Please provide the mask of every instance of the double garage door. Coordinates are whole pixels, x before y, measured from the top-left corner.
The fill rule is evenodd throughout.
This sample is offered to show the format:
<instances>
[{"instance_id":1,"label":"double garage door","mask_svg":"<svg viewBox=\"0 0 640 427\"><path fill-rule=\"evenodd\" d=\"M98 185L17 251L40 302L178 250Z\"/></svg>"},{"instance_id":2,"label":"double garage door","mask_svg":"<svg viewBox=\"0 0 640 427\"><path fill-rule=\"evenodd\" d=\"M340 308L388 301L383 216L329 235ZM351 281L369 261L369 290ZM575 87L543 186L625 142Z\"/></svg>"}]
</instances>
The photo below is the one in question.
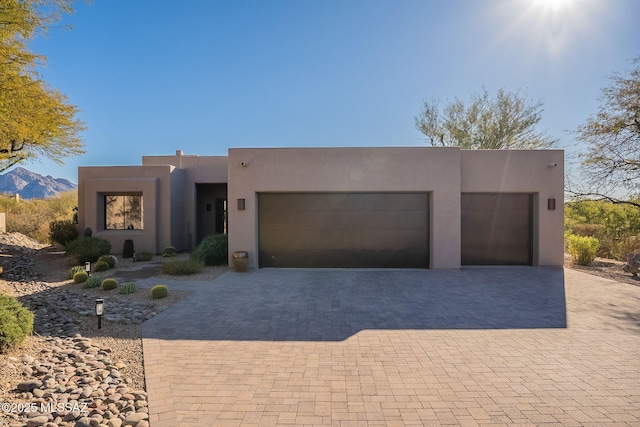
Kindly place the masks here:
<instances>
[{"instance_id":1,"label":"double garage door","mask_svg":"<svg viewBox=\"0 0 640 427\"><path fill-rule=\"evenodd\" d=\"M259 267L319 267L364 268L374 267L391 268L427 268L429 264L429 216L429 193L262 193L258 195L259 215Z\"/></svg>"},{"instance_id":2,"label":"double garage door","mask_svg":"<svg viewBox=\"0 0 640 427\"><path fill-rule=\"evenodd\" d=\"M429 268L429 193L262 193L258 195L259 267L323 267L356 268ZM461 195L461 265L532 265L533 198L531 194L467 193Z\"/></svg>"}]
</instances>

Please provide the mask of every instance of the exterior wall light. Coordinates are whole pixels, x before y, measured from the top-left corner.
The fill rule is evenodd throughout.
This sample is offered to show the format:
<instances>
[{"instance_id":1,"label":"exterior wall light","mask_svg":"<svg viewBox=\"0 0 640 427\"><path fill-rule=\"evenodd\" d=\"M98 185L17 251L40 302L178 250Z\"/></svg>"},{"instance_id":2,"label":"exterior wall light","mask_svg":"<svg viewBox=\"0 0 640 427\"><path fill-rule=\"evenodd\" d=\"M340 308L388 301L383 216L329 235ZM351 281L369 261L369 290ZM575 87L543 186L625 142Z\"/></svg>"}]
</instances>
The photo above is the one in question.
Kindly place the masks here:
<instances>
[{"instance_id":1,"label":"exterior wall light","mask_svg":"<svg viewBox=\"0 0 640 427\"><path fill-rule=\"evenodd\" d=\"M85 270L88 276L90 275L91 265L91 263L89 262L85 262Z\"/></svg>"},{"instance_id":2,"label":"exterior wall light","mask_svg":"<svg viewBox=\"0 0 640 427\"><path fill-rule=\"evenodd\" d=\"M101 329L101 321L103 314L104 299L96 299L95 304L95 313L98 319L98 329Z\"/></svg>"},{"instance_id":3,"label":"exterior wall light","mask_svg":"<svg viewBox=\"0 0 640 427\"><path fill-rule=\"evenodd\" d=\"M241 211L245 210L245 200L244 198L241 198L237 199L237 208L240 212Z\"/></svg>"},{"instance_id":4,"label":"exterior wall light","mask_svg":"<svg viewBox=\"0 0 640 427\"><path fill-rule=\"evenodd\" d=\"M556 210L556 199L554 198L549 198L548 201L548 207L547 205L548 210L553 211L551 210Z\"/></svg>"}]
</instances>

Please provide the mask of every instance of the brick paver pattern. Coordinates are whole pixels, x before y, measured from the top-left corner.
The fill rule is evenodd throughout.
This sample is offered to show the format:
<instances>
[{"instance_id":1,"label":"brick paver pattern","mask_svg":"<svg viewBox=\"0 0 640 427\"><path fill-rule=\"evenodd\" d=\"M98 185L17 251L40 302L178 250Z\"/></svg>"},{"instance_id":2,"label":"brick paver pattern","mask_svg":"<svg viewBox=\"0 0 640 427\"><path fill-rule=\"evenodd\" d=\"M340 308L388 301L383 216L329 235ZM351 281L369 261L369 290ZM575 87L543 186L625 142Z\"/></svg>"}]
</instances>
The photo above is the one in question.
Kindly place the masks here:
<instances>
[{"instance_id":1,"label":"brick paver pattern","mask_svg":"<svg viewBox=\"0 0 640 427\"><path fill-rule=\"evenodd\" d=\"M379 270L259 270L246 273L227 272L211 283L169 283L169 288L181 286L195 291L188 297L143 325L144 358L151 426L365 426L446 425L479 426L534 425L539 426L640 425L640 287L615 282L571 270L532 268L476 268L457 271Z\"/></svg>"}]
</instances>

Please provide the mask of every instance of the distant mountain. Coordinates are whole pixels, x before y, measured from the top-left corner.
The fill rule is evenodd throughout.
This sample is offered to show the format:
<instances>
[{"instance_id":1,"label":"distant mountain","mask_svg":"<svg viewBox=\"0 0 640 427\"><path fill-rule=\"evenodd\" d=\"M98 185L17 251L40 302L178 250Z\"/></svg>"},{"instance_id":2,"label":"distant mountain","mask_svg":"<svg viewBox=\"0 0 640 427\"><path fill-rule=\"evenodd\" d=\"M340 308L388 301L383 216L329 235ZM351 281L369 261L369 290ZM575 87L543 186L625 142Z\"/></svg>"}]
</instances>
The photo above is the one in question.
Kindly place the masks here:
<instances>
[{"instance_id":1,"label":"distant mountain","mask_svg":"<svg viewBox=\"0 0 640 427\"><path fill-rule=\"evenodd\" d=\"M54 196L59 193L77 189L77 185L66 179L58 178L54 178L50 176L43 176L20 167L18 167L8 172L0 175L0 193L12 195L19 194L21 198L26 199L46 198Z\"/></svg>"}]
</instances>

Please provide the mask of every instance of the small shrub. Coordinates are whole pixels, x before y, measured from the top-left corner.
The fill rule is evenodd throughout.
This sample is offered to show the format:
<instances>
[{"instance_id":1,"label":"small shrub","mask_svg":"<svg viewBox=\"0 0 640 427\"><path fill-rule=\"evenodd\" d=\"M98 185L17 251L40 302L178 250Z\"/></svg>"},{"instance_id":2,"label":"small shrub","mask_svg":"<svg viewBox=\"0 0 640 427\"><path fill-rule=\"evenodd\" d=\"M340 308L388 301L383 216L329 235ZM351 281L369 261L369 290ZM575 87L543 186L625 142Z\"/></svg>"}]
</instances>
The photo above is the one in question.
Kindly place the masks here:
<instances>
[{"instance_id":1,"label":"small shrub","mask_svg":"<svg viewBox=\"0 0 640 427\"><path fill-rule=\"evenodd\" d=\"M176 248L172 246L167 246L169 247L164 248L162 255L164 257L175 257L177 254L177 252Z\"/></svg>"},{"instance_id":2,"label":"small shrub","mask_svg":"<svg viewBox=\"0 0 640 427\"><path fill-rule=\"evenodd\" d=\"M78 232L77 225L71 220L57 220L49 223L49 237L51 242L58 243L64 245L71 241L75 240L78 236Z\"/></svg>"},{"instance_id":3,"label":"small shrub","mask_svg":"<svg viewBox=\"0 0 640 427\"><path fill-rule=\"evenodd\" d=\"M17 346L24 341L27 336L32 333L34 320L34 314L26 308L15 298L3 295L0 295L0 354Z\"/></svg>"},{"instance_id":4,"label":"small shrub","mask_svg":"<svg viewBox=\"0 0 640 427\"><path fill-rule=\"evenodd\" d=\"M86 227L84 230L83 234L85 238L91 238L92 236L92 229L90 227Z\"/></svg>"},{"instance_id":5,"label":"small shrub","mask_svg":"<svg viewBox=\"0 0 640 427\"><path fill-rule=\"evenodd\" d=\"M111 278L107 278L102 281L102 290L107 291L115 289L118 287L117 281L115 279Z\"/></svg>"},{"instance_id":6,"label":"small shrub","mask_svg":"<svg viewBox=\"0 0 640 427\"><path fill-rule=\"evenodd\" d=\"M142 252L136 253L136 260L139 262L144 262L151 261L153 258L153 253L144 251Z\"/></svg>"},{"instance_id":7,"label":"small shrub","mask_svg":"<svg viewBox=\"0 0 640 427\"><path fill-rule=\"evenodd\" d=\"M588 236L568 235L568 249L576 264L587 266L591 265L596 256L599 245L598 239Z\"/></svg>"},{"instance_id":8,"label":"small shrub","mask_svg":"<svg viewBox=\"0 0 640 427\"><path fill-rule=\"evenodd\" d=\"M209 266L220 265L226 265L228 260L228 239L226 234L216 234L204 238L200 244L196 247L191 256L193 260L197 261Z\"/></svg>"},{"instance_id":9,"label":"small shrub","mask_svg":"<svg viewBox=\"0 0 640 427\"><path fill-rule=\"evenodd\" d=\"M95 237L87 237L89 238L80 239L69 242L66 246L67 254L75 257L78 263L82 264L86 262L95 262L100 256L109 254L111 250L111 244L109 241Z\"/></svg>"},{"instance_id":10,"label":"small shrub","mask_svg":"<svg viewBox=\"0 0 640 427\"><path fill-rule=\"evenodd\" d=\"M164 298L168 296L168 289L166 285L155 285L151 290L151 297L154 299L159 299Z\"/></svg>"},{"instance_id":11,"label":"small shrub","mask_svg":"<svg viewBox=\"0 0 640 427\"><path fill-rule=\"evenodd\" d=\"M109 268L114 268L116 264L116 258L112 255L103 255L99 257L97 261L99 262L102 261L106 262L108 264Z\"/></svg>"},{"instance_id":12,"label":"small shrub","mask_svg":"<svg viewBox=\"0 0 640 427\"><path fill-rule=\"evenodd\" d=\"M109 270L110 267L108 263L107 262L98 260L95 264L94 263L93 271L98 272Z\"/></svg>"},{"instance_id":13,"label":"small shrub","mask_svg":"<svg viewBox=\"0 0 640 427\"><path fill-rule=\"evenodd\" d=\"M73 279L74 283L83 283L87 281L89 276L88 275L85 271L81 271L74 274Z\"/></svg>"},{"instance_id":14,"label":"small shrub","mask_svg":"<svg viewBox=\"0 0 640 427\"><path fill-rule=\"evenodd\" d=\"M81 266L77 265L79 266L74 266L70 268L67 272L67 279L73 279L75 274L79 272L86 272L85 267L83 266Z\"/></svg>"},{"instance_id":15,"label":"small shrub","mask_svg":"<svg viewBox=\"0 0 640 427\"><path fill-rule=\"evenodd\" d=\"M87 280L84 285L84 288L96 288L100 286L101 286L101 280L99 277L95 276L90 276Z\"/></svg>"},{"instance_id":16,"label":"small shrub","mask_svg":"<svg viewBox=\"0 0 640 427\"><path fill-rule=\"evenodd\" d=\"M136 291L136 287L135 283L131 282L124 284L120 286L119 291L120 294L130 294L135 292Z\"/></svg>"},{"instance_id":17,"label":"small shrub","mask_svg":"<svg viewBox=\"0 0 640 427\"><path fill-rule=\"evenodd\" d=\"M161 269L161 274L174 275L189 275L198 273L203 269L203 264L196 261L190 260L172 260L166 262L162 264Z\"/></svg>"}]
</instances>

